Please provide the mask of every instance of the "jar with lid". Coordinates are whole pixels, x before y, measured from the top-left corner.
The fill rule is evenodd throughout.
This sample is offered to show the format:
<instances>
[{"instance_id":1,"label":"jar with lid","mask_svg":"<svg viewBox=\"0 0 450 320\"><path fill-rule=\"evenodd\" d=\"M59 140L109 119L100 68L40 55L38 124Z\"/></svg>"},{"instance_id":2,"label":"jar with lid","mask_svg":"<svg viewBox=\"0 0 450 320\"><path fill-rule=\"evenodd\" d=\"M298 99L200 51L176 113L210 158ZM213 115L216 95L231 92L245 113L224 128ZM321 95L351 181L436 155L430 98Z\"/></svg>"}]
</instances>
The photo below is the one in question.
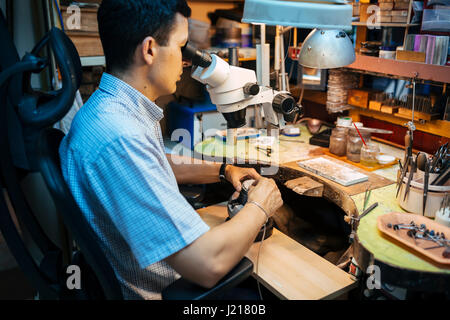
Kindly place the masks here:
<instances>
[{"instance_id":1,"label":"jar with lid","mask_svg":"<svg viewBox=\"0 0 450 320\"><path fill-rule=\"evenodd\" d=\"M334 154L338 156L342 156L346 155L347 141L347 129L342 127L337 127L332 130L332 131L329 148L330 153Z\"/></svg>"},{"instance_id":2,"label":"jar with lid","mask_svg":"<svg viewBox=\"0 0 450 320\"><path fill-rule=\"evenodd\" d=\"M347 142L347 159L354 162L359 163L360 161L361 148L363 144L363 143L356 129L349 129L348 133ZM371 137L371 133L369 131L361 130L360 131L361 135L364 140L366 143L370 142Z\"/></svg>"}]
</instances>

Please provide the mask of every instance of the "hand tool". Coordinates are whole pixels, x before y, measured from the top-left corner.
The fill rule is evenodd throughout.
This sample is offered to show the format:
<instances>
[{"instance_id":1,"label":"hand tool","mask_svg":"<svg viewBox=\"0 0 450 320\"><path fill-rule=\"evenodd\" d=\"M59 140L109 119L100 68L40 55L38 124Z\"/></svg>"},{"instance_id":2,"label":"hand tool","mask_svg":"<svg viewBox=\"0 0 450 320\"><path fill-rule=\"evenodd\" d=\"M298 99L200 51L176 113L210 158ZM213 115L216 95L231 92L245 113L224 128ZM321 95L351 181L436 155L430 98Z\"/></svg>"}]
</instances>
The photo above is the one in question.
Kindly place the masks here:
<instances>
[{"instance_id":1,"label":"hand tool","mask_svg":"<svg viewBox=\"0 0 450 320\"><path fill-rule=\"evenodd\" d=\"M412 160L411 169L411 171L410 171L407 183L404 198L404 202L409 192L411 184L412 179L415 171L416 171L417 161L417 155L416 157L416 161Z\"/></svg>"},{"instance_id":2,"label":"hand tool","mask_svg":"<svg viewBox=\"0 0 450 320\"><path fill-rule=\"evenodd\" d=\"M365 192L363 206L363 211L365 211L368 200L369 200L371 191L369 193L369 190L371 186L371 183L367 188Z\"/></svg>"},{"instance_id":3,"label":"hand tool","mask_svg":"<svg viewBox=\"0 0 450 320\"><path fill-rule=\"evenodd\" d=\"M417 168L422 171L426 170L425 169L425 165L427 161L427 157L425 153L419 152L417 160Z\"/></svg>"},{"instance_id":4,"label":"hand tool","mask_svg":"<svg viewBox=\"0 0 450 320\"><path fill-rule=\"evenodd\" d=\"M430 172L434 173L434 171L439 161L443 156L445 157L447 153L448 149L448 141L447 143L441 146L440 147L437 151L434 158L430 171Z\"/></svg>"},{"instance_id":5,"label":"hand tool","mask_svg":"<svg viewBox=\"0 0 450 320\"><path fill-rule=\"evenodd\" d=\"M370 207L363 211L363 213L356 218L352 217L347 217L349 216L344 217L344 219L348 224L351 220L352 227L354 221L360 221L363 217L369 213L378 206L378 202L374 202Z\"/></svg>"},{"instance_id":6,"label":"hand tool","mask_svg":"<svg viewBox=\"0 0 450 320\"><path fill-rule=\"evenodd\" d=\"M407 156L406 160L403 166L403 170L400 176L397 185L398 183L398 188L397 190L396 197L398 197L399 192L405 176L408 169L409 164L412 158L412 157Z\"/></svg>"},{"instance_id":7,"label":"hand tool","mask_svg":"<svg viewBox=\"0 0 450 320\"><path fill-rule=\"evenodd\" d=\"M362 219L363 217L369 213L378 206L378 202L373 203L370 207L369 207L365 210L363 212L358 218L358 220Z\"/></svg>"},{"instance_id":8,"label":"hand tool","mask_svg":"<svg viewBox=\"0 0 450 320\"><path fill-rule=\"evenodd\" d=\"M429 174L430 167L429 164L428 159L425 159L426 163L425 162L425 167L424 182L423 186L424 190L423 195L423 208L422 212L423 216L424 216L426 204L428 192Z\"/></svg>"},{"instance_id":9,"label":"hand tool","mask_svg":"<svg viewBox=\"0 0 450 320\"><path fill-rule=\"evenodd\" d=\"M450 166L447 166L447 168L441 172L437 178L432 182L432 185L441 186L445 184L450 177Z\"/></svg>"}]
</instances>

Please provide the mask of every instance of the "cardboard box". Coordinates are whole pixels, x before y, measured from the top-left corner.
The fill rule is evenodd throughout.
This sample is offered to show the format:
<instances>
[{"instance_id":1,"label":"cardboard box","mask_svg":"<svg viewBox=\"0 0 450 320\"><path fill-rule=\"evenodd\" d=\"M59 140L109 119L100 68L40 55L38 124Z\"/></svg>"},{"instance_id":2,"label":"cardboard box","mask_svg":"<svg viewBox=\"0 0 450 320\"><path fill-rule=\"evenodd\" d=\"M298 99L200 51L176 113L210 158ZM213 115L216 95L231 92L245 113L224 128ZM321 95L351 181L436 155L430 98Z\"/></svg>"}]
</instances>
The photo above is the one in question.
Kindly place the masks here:
<instances>
[{"instance_id":1,"label":"cardboard box","mask_svg":"<svg viewBox=\"0 0 450 320\"><path fill-rule=\"evenodd\" d=\"M364 108L368 108L369 104L369 102L372 98L374 94L376 91L369 89L352 89L348 91L348 98L347 103L350 105L359 107Z\"/></svg>"},{"instance_id":2,"label":"cardboard box","mask_svg":"<svg viewBox=\"0 0 450 320\"><path fill-rule=\"evenodd\" d=\"M395 1L394 5L394 9L409 9L409 1Z\"/></svg>"},{"instance_id":3,"label":"cardboard box","mask_svg":"<svg viewBox=\"0 0 450 320\"><path fill-rule=\"evenodd\" d=\"M388 11L393 9L394 7L394 3L392 2L385 2L383 3L379 3L378 5L381 11Z\"/></svg>"},{"instance_id":4,"label":"cardboard box","mask_svg":"<svg viewBox=\"0 0 450 320\"><path fill-rule=\"evenodd\" d=\"M377 22L383 23L387 23L392 22L392 18L390 14L390 11L383 11L379 11L377 15ZM385 14L383 14L383 12L387 13Z\"/></svg>"},{"instance_id":5,"label":"cardboard box","mask_svg":"<svg viewBox=\"0 0 450 320\"><path fill-rule=\"evenodd\" d=\"M382 102L371 100L369 103L369 109L372 110L379 111L381 110Z\"/></svg>"},{"instance_id":6,"label":"cardboard box","mask_svg":"<svg viewBox=\"0 0 450 320\"><path fill-rule=\"evenodd\" d=\"M397 50L396 53L396 60L408 61L419 62L424 63L426 59L426 53L424 52L409 51L403 50Z\"/></svg>"},{"instance_id":7,"label":"cardboard box","mask_svg":"<svg viewBox=\"0 0 450 320\"><path fill-rule=\"evenodd\" d=\"M391 22L396 23L407 23L407 16L392 16L391 18Z\"/></svg>"}]
</instances>

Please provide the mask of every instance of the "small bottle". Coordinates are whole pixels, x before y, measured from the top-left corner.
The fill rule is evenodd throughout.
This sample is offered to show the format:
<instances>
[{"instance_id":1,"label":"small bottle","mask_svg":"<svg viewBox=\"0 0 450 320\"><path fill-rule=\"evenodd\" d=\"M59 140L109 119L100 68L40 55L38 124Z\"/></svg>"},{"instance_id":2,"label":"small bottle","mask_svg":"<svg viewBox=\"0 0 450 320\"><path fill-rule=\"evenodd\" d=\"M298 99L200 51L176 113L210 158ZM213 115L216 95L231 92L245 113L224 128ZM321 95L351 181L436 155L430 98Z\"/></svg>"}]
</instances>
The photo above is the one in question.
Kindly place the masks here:
<instances>
[{"instance_id":1,"label":"small bottle","mask_svg":"<svg viewBox=\"0 0 450 320\"><path fill-rule=\"evenodd\" d=\"M332 130L332 131L329 148L330 153L334 154L338 156L342 156L346 155L347 139L347 128L337 127Z\"/></svg>"},{"instance_id":2,"label":"small bottle","mask_svg":"<svg viewBox=\"0 0 450 320\"><path fill-rule=\"evenodd\" d=\"M378 164L377 157L380 151L380 149L378 145L372 142L366 142L366 144L361 147L361 153L360 160L361 164L367 167L373 167L377 165Z\"/></svg>"},{"instance_id":3,"label":"small bottle","mask_svg":"<svg viewBox=\"0 0 450 320\"><path fill-rule=\"evenodd\" d=\"M349 129L348 133L347 142L347 159L356 163L360 163L361 148L363 144L363 143L356 129ZM370 142L371 135L369 131L360 130L361 135L364 140L366 143Z\"/></svg>"}]
</instances>

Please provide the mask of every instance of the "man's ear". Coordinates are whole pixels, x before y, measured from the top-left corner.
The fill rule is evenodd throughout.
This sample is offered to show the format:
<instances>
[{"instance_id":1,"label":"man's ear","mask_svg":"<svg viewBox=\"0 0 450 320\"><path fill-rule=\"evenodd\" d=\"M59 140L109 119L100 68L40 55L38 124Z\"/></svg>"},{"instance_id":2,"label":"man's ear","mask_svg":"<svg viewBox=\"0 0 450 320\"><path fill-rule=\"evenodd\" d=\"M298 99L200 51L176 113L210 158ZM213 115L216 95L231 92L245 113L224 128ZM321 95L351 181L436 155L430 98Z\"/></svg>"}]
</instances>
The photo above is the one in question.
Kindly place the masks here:
<instances>
[{"instance_id":1,"label":"man's ear","mask_svg":"<svg viewBox=\"0 0 450 320\"><path fill-rule=\"evenodd\" d=\"M153 64L158 51L156 40L152 37L149 36L144 39L141 43L140 50L140 54L143 61L145 64L149 65Z\"/></svg>"}]
</instances>

